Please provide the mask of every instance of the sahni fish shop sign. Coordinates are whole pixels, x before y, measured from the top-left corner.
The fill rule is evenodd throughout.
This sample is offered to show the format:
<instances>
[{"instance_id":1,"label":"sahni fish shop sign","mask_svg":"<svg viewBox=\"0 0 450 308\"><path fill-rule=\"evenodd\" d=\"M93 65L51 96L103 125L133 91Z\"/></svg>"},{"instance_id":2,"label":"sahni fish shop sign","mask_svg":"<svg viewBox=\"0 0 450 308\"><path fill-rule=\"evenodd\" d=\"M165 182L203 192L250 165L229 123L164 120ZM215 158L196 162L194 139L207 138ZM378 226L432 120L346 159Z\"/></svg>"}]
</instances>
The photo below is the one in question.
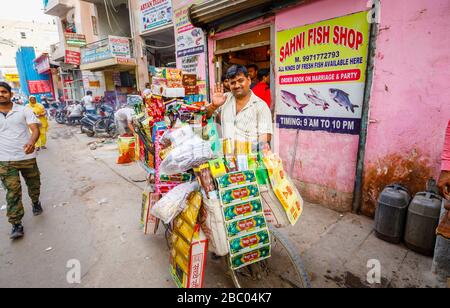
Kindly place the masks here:
<instances>
[{"instance_id":1,"label":"sahni fish shop sign","mask_svg":"<svg viewBox=\"0 0 450 308\"><path fill-rule=\"evenodd\" d=\"M367 20L367 12L362 12L293 29L277 32L277 61L279 89L277 95L277 124L279 128L310 130L320 130L334 133L351 134L359 134L361 126L361 119L365 85L370 26Z\"/></svg>"}]
</instances>

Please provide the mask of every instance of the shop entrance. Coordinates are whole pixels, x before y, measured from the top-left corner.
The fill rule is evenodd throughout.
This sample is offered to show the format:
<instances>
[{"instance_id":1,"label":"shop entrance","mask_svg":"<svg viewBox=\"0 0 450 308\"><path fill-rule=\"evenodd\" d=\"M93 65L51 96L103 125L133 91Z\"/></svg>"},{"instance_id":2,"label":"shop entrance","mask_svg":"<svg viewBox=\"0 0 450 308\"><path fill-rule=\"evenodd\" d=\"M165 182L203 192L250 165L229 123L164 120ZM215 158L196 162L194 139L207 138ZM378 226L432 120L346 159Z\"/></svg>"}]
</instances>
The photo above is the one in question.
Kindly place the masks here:
<instances>
[{"instance_id":1,"label":"shop entrance","mask_svg":"<svg viewBox=\"0 0 450 308\"><path fill-rule=\"evenodd\" d=\"M214 59L215 63L215 82L220 82L223 76L225 76L229 67L236 64L247 66L254 63L259 69L270 69L272 77L274 76L273 71L269 68L273 68L273 60L271 56L272 52L271 37L271 26L266 26L263 28L254 30L234 36L221 39L215 41ZM274 102L274 79L271 78L271 84L272 102Z\"/></svg>"}]
</instances>

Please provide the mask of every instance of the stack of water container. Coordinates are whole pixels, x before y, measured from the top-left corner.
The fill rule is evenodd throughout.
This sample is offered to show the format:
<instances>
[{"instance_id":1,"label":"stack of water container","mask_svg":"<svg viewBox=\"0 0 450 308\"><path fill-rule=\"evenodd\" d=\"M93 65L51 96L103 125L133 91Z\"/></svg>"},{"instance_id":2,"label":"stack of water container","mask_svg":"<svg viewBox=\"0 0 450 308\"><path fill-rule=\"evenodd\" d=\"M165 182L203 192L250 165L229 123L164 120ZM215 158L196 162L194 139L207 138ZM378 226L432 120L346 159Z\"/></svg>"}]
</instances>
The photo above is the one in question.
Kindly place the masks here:
<instances>
[{"instance_id":1,"label":"stack of water container","mask_svg":"<svg viewBox=\"0 0 450 308\"><path fill-rule=\"evenodd\" d=\"M436 238L436 229L439 223L442 204L442 197L438 195L434 188L435 184L433 180L428 183L428 187L427 191L417 193L411 201L410 192L403 186L399 184L388 185L380 194L375 216L375 234L379 238L392 243L399 243L403 240L408 248L412 250L425 255L432 256L434 251Z\"/></svg>"}]
</instances>

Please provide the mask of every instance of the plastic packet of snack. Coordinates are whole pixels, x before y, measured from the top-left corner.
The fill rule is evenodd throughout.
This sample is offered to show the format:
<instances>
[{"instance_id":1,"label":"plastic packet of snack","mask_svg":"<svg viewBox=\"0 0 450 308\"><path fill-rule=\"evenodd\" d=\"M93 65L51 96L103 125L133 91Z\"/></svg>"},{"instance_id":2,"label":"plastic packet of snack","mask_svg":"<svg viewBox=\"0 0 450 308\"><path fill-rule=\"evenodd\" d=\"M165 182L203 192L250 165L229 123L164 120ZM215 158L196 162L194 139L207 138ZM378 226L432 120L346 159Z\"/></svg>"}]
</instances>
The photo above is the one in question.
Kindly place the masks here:
<instances>
[{"instance_id":1,"label":"plastic packet of snack","mask_svg":"<svg viewBox=\"0 0 450 308\"><path fill-rule=\"evenodd\" d=\"M194 192L189 195L189 196L187 200L187 205L185 209L181 214L181 218L193 228L194 228L197 223L199 213L202 202L202 197L200 192Z\"/></svg>"}]
</instances>

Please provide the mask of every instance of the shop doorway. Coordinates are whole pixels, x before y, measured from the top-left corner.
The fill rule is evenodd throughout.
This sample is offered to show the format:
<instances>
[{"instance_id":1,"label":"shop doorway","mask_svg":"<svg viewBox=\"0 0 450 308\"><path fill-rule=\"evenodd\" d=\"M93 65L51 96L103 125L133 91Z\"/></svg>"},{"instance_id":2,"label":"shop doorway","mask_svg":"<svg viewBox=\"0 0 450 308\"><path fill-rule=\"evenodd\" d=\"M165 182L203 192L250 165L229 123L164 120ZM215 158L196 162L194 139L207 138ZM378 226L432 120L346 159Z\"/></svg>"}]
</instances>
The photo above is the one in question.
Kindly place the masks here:
<instances>
[{"instance_id":1,"label":"shop doorway","mask_svg":"<svg viewBox=\"0 0 450 308\"><path fill-rule=\"evenodd\" d=\"M214 48L214 68L215 82L221 82L230 66L237 64L247 66L254 63L259 69L269 69L271 73L271 82L270 86L272 95L272 105L273 105L275 94L275 84L273 68L274 67L272 53L273 44L271 44L273 35L272 32L272 27L267 25L258 29L253 29L241 34L221 39L215 41Z\"/></svg>"}]
</instances>

